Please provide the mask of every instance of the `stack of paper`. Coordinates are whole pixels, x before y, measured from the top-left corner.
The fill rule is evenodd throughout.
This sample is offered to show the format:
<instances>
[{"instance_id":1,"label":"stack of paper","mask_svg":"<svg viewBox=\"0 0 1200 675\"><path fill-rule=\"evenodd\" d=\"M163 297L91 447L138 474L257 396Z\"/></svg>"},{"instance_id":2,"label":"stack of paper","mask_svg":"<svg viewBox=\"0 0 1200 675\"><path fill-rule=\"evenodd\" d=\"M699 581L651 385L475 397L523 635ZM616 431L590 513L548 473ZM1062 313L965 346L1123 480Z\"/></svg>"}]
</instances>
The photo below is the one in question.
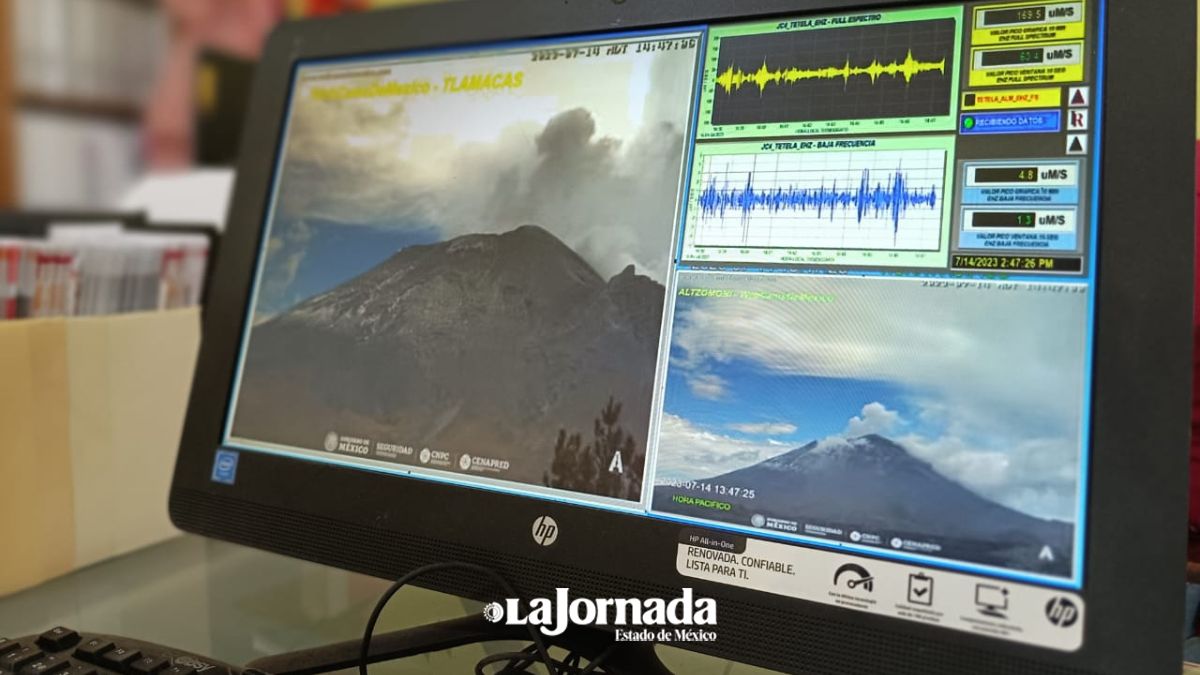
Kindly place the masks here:
<instances>
[{"instance_id":1,"label":"stack of paper","mask_svg":"<svg viewBox=\"0 0 1200 675\"><path fill-rule=\"evenodd\" d=\"M204 284L209 244L207 237L195 234L167 232L127 232L116 226L52 226L50 236L44 240L0 239L0 319L102 315L192 307L200 302Z\"/></svg>"}]
</instances>

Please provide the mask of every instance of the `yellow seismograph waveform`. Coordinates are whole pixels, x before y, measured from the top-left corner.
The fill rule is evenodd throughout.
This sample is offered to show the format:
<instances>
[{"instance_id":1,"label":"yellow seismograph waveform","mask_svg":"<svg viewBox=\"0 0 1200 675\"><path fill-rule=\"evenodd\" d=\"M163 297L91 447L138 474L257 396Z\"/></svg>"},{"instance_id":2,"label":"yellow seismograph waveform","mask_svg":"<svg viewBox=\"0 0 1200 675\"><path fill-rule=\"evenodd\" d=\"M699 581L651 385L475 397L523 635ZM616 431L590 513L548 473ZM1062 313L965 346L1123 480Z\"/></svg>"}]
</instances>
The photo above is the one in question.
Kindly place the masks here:
<instances>
[{"instance_id":1,"label":"yellow seismograph waveform","mask_svg":"<svg viewBox=\"0 0 1200 675\"><path fill-rule=\"evenodd\" d=\"M810 69L802 68L788 68L772 69L765 60L756 71L746 72L732 64L716 78L716 82L728 95L748 84L756 85L762 94L768 85L794 84L810 80L833 79L842 79L847 83L854 77L869 76L874 84L881 76L903 77L908 84L918 75L930 72L946 73L946 58L934 63L917 60L910 49L903 61L894 61L890 63L880 63L877 59L865 66L855 66L848 58L844 65Z\"/></svg>"}]
</instances>

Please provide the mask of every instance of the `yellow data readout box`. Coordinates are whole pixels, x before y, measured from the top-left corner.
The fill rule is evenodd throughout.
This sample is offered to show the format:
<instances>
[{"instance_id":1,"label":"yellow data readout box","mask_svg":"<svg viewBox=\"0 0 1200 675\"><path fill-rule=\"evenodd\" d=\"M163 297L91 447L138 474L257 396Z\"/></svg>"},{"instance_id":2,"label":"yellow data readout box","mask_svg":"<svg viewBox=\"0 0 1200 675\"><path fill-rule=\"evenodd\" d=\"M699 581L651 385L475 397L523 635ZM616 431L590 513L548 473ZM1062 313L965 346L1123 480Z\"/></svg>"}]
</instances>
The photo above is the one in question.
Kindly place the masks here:
<instances>
[{"instance_id":1,"label":"yellow data readout box","mask_svg":"<svg viewBox=\"0 0 1200 675\"><path fill-rule=\"evenodd\" d=\"M972 38L972 45L977 46L1005 44L1023 44L1039 42L1083 39L1086 35L1086 0L1075 0L1065 2L1012 3L979 7L974 10Z\"/></svg>"},{"instance_id":2,"label":"yellow data readout box","mask_svg":"<svg viewBox=\"0 0 1200 675\"><path fill-rule=\"evenodd\" d=\"M972 50L969 83L971 87L1039 85L1080 82L1084 76L1085 48L1084 41L1076 41L1050 44L1002 46Z\"/></svg>"},{"instance_id":3,"label":"yellow data readout box","mask_svg":"<svg viewBox=\"0 0 1200 675\"><path fill-rule=\"evenodd\" d=\"M1015 89L999 91L968 92L963 94L962 109L966 111L1029 109L1046 109L1061 108L1063 99L1063 90L1057 87L1043 88Z\"/></svg>"}]
</instances>

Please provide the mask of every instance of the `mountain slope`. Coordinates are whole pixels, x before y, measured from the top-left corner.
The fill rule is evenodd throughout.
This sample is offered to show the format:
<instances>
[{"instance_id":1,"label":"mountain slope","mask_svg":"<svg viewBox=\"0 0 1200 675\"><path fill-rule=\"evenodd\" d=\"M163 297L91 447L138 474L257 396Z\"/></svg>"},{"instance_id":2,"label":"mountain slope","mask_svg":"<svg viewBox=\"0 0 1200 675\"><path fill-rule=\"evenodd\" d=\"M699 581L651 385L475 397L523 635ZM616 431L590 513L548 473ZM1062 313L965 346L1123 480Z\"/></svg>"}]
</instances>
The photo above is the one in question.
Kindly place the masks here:
<instances>
[{"instance_id":1,"label":"mountain slope","mask_svg":"<svg viewBox=\"0 0 1200 675\"><path fill-rule=\"evenodd\" d=\"M610 395L625 405L622 423L644 450L664 292L663 286L629 268L607 282L567 246L541 227L525 226L499 235L467 235L437 244L406 248L373 269L258 326L252 333L234 427L237 436L318 449L329 430L386 442L511 460L508 479L538 482L549 464L559 428L587 433Z\"/></svg>"},{"instance_id":2,"label":"mountain slope","mask_svg":"<svg viewBox=\"0 0 1200 675\"><path fill-rule=\"evenodd\" d=\"M755 500L720 498L734 504L727 516L728 521L746 524L754 514L817 525L842 527L882 535L885 542L894 536L941 544L945 555L986 563L1057 573L1068 572L1074 527L1067 523L1040 519L996 503L949 479L893 441L875 434L845 441L814 442L760 463L699 482L755 489ZM712 511L671 501L676 494L714 499L712 493L660 487L655 490L655 507L668 511L712 518ZM1051 546L1054 562L1038 558L1044 546Z\"/></svg>"}]
</instances>

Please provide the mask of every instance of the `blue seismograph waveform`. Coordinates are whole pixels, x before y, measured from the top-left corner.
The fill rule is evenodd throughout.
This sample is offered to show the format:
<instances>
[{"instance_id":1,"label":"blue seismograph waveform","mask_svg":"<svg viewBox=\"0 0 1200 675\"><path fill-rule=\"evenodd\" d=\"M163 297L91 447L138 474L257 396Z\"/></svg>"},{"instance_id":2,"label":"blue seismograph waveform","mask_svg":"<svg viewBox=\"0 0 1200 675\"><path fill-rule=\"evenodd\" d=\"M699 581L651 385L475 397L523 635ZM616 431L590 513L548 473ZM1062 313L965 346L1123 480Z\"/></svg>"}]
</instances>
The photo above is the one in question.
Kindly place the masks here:
<instances>
[{"instance_id":1,"label":"blue seismograph waveform","mask_svg":"<svg viewBox=\"0 0 1200 675\"><path fill-rule=\"evenodd\" d=\"M913 185L906 172L898 169L883 180L873 183L870 169L864 169L857 185L839 186L836 181L827 186L823 184L812 187L791 185L760 189L754 187L754 172L748 172L745 183L731 186L728 182L719 186L715 177L710 179L699 196L699 206L703 218L724 218L730 211L740 213L744 221L758 211L765 211L770 213L793 212L800 214L813 214L822 219L827 213L831 222L839 212L853 213L860 225L865 219L886 219L891 223L893 236L898 235L902 221L909 211L915 209L938 210L940 201L939 191L936 185L928 187Z\"/></svg>"}]
</instances>

